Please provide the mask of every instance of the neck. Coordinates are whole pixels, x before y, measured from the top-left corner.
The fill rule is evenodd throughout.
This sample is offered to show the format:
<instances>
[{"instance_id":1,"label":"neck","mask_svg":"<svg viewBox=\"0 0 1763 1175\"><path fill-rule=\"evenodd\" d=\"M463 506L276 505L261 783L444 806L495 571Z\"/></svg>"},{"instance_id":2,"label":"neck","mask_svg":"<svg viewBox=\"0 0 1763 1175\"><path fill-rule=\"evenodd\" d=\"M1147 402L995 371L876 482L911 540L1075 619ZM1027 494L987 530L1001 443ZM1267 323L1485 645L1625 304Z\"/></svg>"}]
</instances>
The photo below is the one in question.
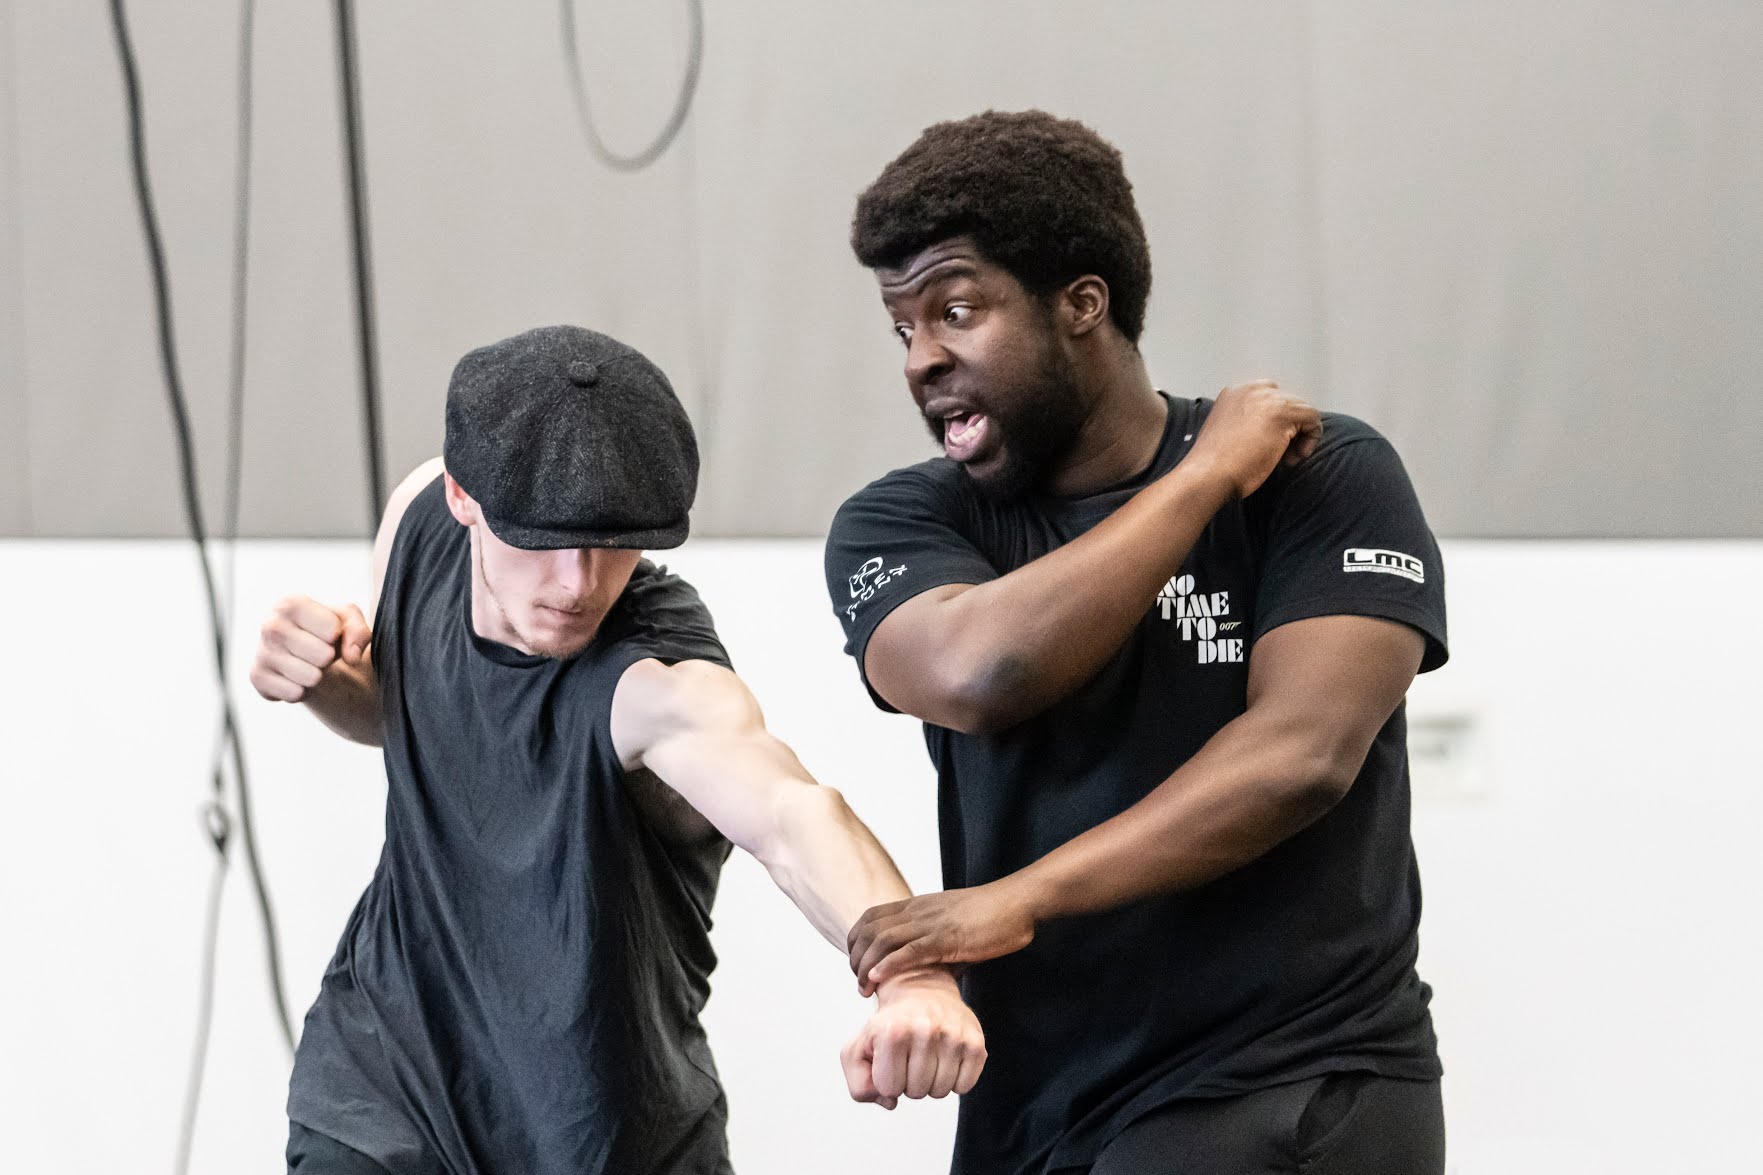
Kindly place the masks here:
<instances>
[{"instance_id":1,"label":"neck","mask_svg":"<svg viewBox=\"0 0 1763 1175\"><path fill-rule=\"evenodd\" d=\"M483 569L480 539L476 527L471 527L469 536L471 559L470 612L473 631L478 637L504 645L530 655L535 652L528 647L503 614L488 586Z\"/></svg>"},{"instance_id":2,"label":"neck","mask_svg":"<svg viewBox=\"0 0 1763 1175\"><path fill-rule=\"evenodd\" d=\"M1048 482L1048 491L1059 496L1080 496L1129 479L1147 468L1157 453L1166 422L1168 407L1152 385L1139 352L1122 338L1101 343L1096 354L1080 356L1078 369L1087 375L1081 392L1091 407L1074 446Z\"/></svg>"}]
</instances>

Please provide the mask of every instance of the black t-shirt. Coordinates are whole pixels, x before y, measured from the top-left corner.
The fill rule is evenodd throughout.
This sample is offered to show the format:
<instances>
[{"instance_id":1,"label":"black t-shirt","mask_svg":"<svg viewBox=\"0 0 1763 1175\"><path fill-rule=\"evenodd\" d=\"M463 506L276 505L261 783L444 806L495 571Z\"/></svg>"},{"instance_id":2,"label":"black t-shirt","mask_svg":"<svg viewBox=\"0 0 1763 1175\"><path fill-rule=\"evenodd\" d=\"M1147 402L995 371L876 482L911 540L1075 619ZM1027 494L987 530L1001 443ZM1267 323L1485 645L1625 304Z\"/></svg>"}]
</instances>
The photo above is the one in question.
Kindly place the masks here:
<instances>
[{"instance_id":1,"label":"black t-shirt","mask_svg":"<svg viewBox=\"0 0 1763 1175\"><path fill-rule=\"evenodd\" d=\"M1327 815L1251 864L1196 889L1042 927L1026 950L969 969L962 986L987 1035L990 1061L978 1085L961 1103L954 1170L962 1175L1022 1174L1086 1165L1131 1120L1175 1098L1228 1094L1348 1068L1426 1080L1440 1073L1425 986L1415 975L1420 894L1410 835L1404 713L1399 709L1377 736L1354 787ZM995 735L966 735L926 724L926 742L937 770L944 883L950 888L983 884L1015 871L1142 799L1246 707L1247 660L1257 637L1282 624L1318 615L1351 614L1400 620L1426 635L1425 670L1446 660L1443 566L1408 479L1392 447L1365 423L1328 414L1319 450L1297 468L1279 470L1256 495L1220 510L1124 645L1089 682L1037 717ZM978 495L956 464L941 458L890 473L853 496L836 515L826 549L828 588L859 668L873 630L898 604L938 585L986 583L1084 534L1189 451L1211 402L1172 399L1162 443L1149 469L1128 483L1082 498L1033 497L1003 504Z\"/></svg>"},{"instance_id":2,"label":"black t-shirt","mask_svg":"<svg viewBox=\"0 0 1763 1175\"><path fill-rule=\"evenodd\" d=\"M450 517L437 480L412 501L398 529L374 626L374 658L386 717L387 837L378 868L346 927L305 1026L290 1087L289 1117L401 1172L629 1175L660 1171L718 1175L727 1171L723 1096L699 1018L715 959L707 933L726 840L684 846L662 840L634 803L610 735L611 699L622 672L641 659L728 661L704 606L689 585L644 561L587 649L567 662L530 656L478 636L472 630L468 532Z\"/></svg>"}]
</instances>

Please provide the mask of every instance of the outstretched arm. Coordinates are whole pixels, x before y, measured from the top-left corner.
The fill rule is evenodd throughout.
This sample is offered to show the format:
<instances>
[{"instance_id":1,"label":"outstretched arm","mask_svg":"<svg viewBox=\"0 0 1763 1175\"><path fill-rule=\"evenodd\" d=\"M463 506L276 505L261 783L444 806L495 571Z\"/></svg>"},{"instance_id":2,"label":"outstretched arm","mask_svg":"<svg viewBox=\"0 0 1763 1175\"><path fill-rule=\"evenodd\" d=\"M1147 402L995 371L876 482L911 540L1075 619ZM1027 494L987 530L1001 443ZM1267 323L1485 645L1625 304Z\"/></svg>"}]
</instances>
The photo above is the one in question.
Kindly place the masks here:
<instances>
[{"instance_id":1,"label":"outstretched arm","mask_svg":"<svg viewBox=\"0 0 1763 1175\"><path fill-rule=\"evenodd\" d=\"M289 596L278 602L261 628L259 645L248 677L256 691L267 700L302 703L332 731L349 740L372 746L383 745L383 716L372 659L370 624L355 604L331 606L303 596ZM393 491L378 529L372 551L372 593L366 615L374 615L398 525L413 498L441 473L442 461L437 457L418 467Z\"/></svg>"},{"instance_id":2,"label":"outstretched arm","mask_svg":"<svg viewBox=\"0 0 1763 1175\"><path fill-rule=\"evenodd\" d=\"M1085 535L1001 577L983 584L953 584L931 589L900 605L877 626L864 653L864 671L871 687L897 709L937 725L965 732L1000 730L1041 712L1090 679L1127 639L1167 580L1176 574L1208 522L1226 502L1254 491L1281 462L1299 462L1313 450L1321 433L1317 411L1268 380L1223 391L1187 457Z\"/></svg>"},{"instance_id":3,"label":"outstretched arm","mask_svg":"<svg viewBox=\"0 0 1763 1175\"><path fill-rule=\"evenodd\" d=\"M766 729L758 704L735 673L707 662L685 661L671 667L650 659L633 664L621 678L613 699L611 733L626 769L648 768L736 845L754 856L824 938L843 951L849 929L865 908L911 895L893 860L835 790L816 783L789 748ZM965 1093L977 1079L985 1059L982 1035L946 968L900 968L879 987L880 1009L843 1056L852 1096L892 1106L895 1098Z\"/></svg>"},{"instance_id":4,"label":"outstretched arm","mask_svg":"<svg viewBox=\"0 0 1763 1175\"><path fill-rule=\"evenodd\" d=\"M1399 705L1421 662L1425 640L1417 630L1393 621L1337 614L1298 621L1274 629L1258 641L1251 656L1247 708L1143 800L1015 873L986 885L924 896L867 911L847 941L851 963L864 989L906 968L982 961L1020 949L1032 940L1036 926L1046 920L1110 910L1142 898L1201 885L1253 861L1327 812L1350 788L1379 729Z\"/></svg>"}]
</instances>

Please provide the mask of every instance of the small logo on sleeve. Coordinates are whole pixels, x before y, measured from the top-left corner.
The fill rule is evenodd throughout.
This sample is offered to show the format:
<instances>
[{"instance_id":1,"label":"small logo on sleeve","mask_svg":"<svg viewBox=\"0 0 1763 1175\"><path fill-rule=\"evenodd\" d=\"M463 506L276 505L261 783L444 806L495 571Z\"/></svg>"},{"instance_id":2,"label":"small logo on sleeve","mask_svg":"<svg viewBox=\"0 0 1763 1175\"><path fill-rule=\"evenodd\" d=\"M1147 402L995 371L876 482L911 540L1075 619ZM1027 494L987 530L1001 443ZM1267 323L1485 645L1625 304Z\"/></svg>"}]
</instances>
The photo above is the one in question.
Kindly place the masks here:
<instances>
[{"instance_id":1,"label":"small logo on sleeve","mask_svg":"<svg viewBox=\"0 0 1763 1175\"><path fill-rule=\"evenodd\" d=\"M1373 572L1397 575L1417 583L1425 583L1424 565L1421 560L1410 555L1390 550L1363 548L1349 548L1344 551L1343 572Z\"/></svg>"},{"instance_id":2,"label":"small logo on sleeve","mask_svg":"<svg viewBox=\"0 0 1763 1175\"><path fill-rule=\"evenodd\" d=\"M878 590L896 578L905 574L908 569L904 564L884 570L885 562L881 557L872 557L863 563L856 573L847 578L852 603L844 610L848 620L854 621L857 609L874 596Z\"/></svg>"}]
</instances>

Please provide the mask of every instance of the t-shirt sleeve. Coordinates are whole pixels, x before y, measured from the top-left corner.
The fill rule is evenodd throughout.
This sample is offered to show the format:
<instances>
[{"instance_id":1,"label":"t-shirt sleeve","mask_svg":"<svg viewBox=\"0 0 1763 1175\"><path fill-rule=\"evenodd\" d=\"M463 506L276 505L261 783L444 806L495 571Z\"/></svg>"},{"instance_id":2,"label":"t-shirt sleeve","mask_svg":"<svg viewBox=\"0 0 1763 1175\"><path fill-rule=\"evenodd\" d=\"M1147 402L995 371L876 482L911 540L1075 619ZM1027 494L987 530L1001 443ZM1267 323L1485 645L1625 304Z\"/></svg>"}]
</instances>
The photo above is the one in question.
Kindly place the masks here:
<instances>
[{"instance_id":1,"label":"t-shirt sleeve","mask_svg":"<svg viewBox=\"0 0 1763 1175\"><path fill-rule=\"evenodd\" d=\"M1348 435L1335 445L1327 444L1290 474L1271 505L1266 553L1256 605L1256 636L1296 620L1326 615L1365 615L1406 623L1426 636L1421 672L1437 668L1448 659L1443 566L1438 546L1425 520L1411 482L1395 450L1381 435L1356 421L1344 421Z\"/></svg>"},{"instance_id":2,"label":"t-shirt sleeve","mask_svg":"<svg viewBox=\"0 0 1763 1175\"><path fill-rule=\"evenodd\" d=\"M951 584L979 584L998 578L998 571L961 530L961 505L931 472L915 467L893 473L861 490L840 508L829 530L825 553L825 575L833 608L845 633L845 651L853 657L867 688L864 660L868 642L881 621L904 602L930 589ZM871 697L882 710L896 710L871 689Z\"/></svg>"}]
</instances>

